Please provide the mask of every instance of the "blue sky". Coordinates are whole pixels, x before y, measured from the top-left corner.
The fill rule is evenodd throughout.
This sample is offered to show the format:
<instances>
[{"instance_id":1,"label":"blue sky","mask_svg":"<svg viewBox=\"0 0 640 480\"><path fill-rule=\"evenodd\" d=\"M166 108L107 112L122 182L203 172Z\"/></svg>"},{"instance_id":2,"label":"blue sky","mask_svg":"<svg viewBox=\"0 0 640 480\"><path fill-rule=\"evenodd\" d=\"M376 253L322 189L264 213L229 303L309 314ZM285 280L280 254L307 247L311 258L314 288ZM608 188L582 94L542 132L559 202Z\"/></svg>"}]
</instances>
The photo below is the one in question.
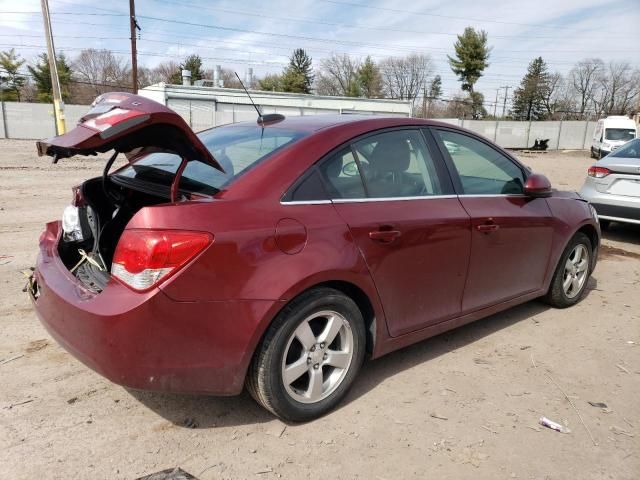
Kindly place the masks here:
<instances>
[{"instance_id":1,"label":"blue sky","mask_svg":"<svg viewBox=\"0 0 640 480\"><path fill-rule=\"evenodd\" d=\"M530 60L540 54L548 63L551 70L566 73L577 60L587 57L599 57L606 61L627 61L640 69L640 6L638 1L572 0L499 1L495 0L418 1L394 0L262 0L233 1L229 0L136 0L138 20L142 28L138 45L140 64L151 66L168 59L179 61L187 54L198 53L203 57L207 69L219 64L242 73L251 65L258 76L281 70L293 48L304 47L316 62L332 53L347 53L360 58L370 55L376 60L392 55L424 52L432 57L436 74L442 75L445 95L450 96L459 91L459 84L447 65L446 54L452 54L455 36L469 26L486 30L492 47L491 64L476 87L485 94L487 102L495 101L496 88L506 85L517 86ZM56 48L72 58L82 48L108 48L127 56L129 47L128 0L105 2L90 0L50 0ZM0 49L16 48L28 61L45 48L39 0L0 0Z\"/></svg>"}]
</instances>

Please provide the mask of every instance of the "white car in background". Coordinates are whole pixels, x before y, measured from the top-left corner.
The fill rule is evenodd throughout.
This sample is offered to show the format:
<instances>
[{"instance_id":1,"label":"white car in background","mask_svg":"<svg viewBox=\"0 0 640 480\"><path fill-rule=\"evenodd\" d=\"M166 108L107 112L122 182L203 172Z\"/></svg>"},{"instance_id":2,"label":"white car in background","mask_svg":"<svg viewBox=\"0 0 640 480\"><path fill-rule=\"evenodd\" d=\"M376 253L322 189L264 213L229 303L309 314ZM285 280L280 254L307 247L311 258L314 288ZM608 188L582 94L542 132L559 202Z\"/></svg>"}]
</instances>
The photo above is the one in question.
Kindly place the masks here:
<instances>
[{"instance_id":1,"label":"white car in background","mask_svg":"<svg viewBox=\"0 0 640 480\"><path fill-rule=\"evenodd\" d=\"M640 138L630 141L589 168L587 177L579 194L592 204L599 216L601 228L606 229L611 221L640 224Z\"/></svg>"},{"instance_id":2,"label":"white car in background","mask_svg":"<svg viewBox=\"0 0 640 480\"><path fill-rule=\"evenodd\" d=\"M611 116L600 120L599 119L595 130L591 147L591 157L598 159L602 158L631 140L637 138L637 127L634 121L625 116Z\"/></svg>"}]
</instances>

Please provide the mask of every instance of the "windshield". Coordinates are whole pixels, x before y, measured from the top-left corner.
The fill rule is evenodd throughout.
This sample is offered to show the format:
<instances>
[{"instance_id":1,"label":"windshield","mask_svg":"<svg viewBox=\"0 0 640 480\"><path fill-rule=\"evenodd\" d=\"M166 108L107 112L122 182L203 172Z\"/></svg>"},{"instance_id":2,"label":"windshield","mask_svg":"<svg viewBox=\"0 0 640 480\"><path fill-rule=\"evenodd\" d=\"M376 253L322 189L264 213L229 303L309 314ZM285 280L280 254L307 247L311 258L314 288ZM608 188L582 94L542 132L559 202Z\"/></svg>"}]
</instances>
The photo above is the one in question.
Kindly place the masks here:
<instances>
[{"instance_id":1,"label":"windshield","mask_svg":"<svg viewBox=\"0 0 640 480\"><path fill-rule=\"evenodd\" d=\"M640 159L640 139L636 139L627 143L607 156L607 158L611 157L615 157L630 158Z\"/></svg>"},{"instance_id":2,"label":"windshield","mask_svg":"<svg viewBox=\"0 0 640 480\"><path fill-rule=\"evenodd\" d=\"M213 128L197 135L224 169L224 173L204 162L193 160L188 163L181 177L179 188L193 193L214 194L222 188L276 151L302 138L307 133L298 131L276 128L261 128L257 125L245 126L233 126ZM170 153L152 153L114 173L119 176L169 186L181 162L180 156Z\"/></svg>"},{"instance_id":3,"label":"windshield","mask_svg":"<svg viewBox=\"0 0 640 480\"><path fill-rule=\"evenodd\" d=\"M620 128L609 128L605 130L605 140L610 140L614 141L619 140L628 141L634 139L636 135L636 131L634 129Z\"/></svg>"}]
</instances>

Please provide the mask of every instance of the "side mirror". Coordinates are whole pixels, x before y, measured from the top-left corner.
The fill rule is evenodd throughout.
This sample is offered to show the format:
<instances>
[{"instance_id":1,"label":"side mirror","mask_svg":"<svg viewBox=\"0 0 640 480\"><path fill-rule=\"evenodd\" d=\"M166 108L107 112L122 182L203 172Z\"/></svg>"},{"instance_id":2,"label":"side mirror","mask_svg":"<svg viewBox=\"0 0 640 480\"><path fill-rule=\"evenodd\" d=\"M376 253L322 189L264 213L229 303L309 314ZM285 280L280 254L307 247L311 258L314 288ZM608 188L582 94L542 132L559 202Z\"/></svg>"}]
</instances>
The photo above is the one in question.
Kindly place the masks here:
<instances>
[{"instance_id":1,"label":"side mirror","mask_svg":"<svg viewBox=\"0 0 640 480\"><path fill-rule=\"evenodd\" d=\"M534 198L542 198L551 196L552 192L551 184L547 177L543 175L539 174L531 174L527 179L525 183L524 190L525 195Z\"/></svg>"}]
</instances>

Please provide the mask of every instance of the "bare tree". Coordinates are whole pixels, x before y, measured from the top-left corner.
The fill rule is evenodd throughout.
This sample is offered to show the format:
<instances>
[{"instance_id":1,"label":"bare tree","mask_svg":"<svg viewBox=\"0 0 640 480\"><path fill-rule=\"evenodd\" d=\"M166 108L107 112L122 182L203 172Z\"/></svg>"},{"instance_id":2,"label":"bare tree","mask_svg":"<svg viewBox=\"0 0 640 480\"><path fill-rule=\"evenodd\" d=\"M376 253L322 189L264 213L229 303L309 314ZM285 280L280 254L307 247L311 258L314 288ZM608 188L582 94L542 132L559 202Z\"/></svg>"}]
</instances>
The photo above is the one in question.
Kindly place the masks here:
<instances>
[{"instance_id":1,"label":"bare tree","mask_svg":"<svg viewBox=\"0 0 640 480\"><path fill-rule=\"evenodd\" d=\"M575 92L577 99L577 103L580 114L584 114L593 99L598 83L604 69L604 64L601 59L595 58L588 58L578 62L572 69L569 74L569 81Z\"/></svg>"},{"instance_id":2,"label":"bare tree","mask_svg":"<svg viewBox=\"0 0 640 480\"><path fill-rule=\"evenodd\" d=\"M610 62L603 71L599 79L599 90L597 95L593 99L594 108L598 114L628 114L633 110L635 101L640 97L640 73L638 70L634 71L629 63L625 62Z\"/></svg>"},{"instance_id":3,"label":"bare tree","mask_svg":"<svg viewBox=\"0 0 640 480\"><path fill-rule=\"evenodd\" d=\"M105 49L100 50L92 49L84 49L73 62L72 66L77 79L90 85L96 95L112 90L112 87L130 87L131 77L131 71L128 62L117 57L110 51Z\"/></svg>"},{"instance_id":4,"label":"bare tree","mask_svg":"<svg viewBox=\"0 0 640 480\"><path fill-rule=\"evenodd\" d=\"M359 96L360 92L359 77L358 73L360 65L359 60L354 59L346 54L341 55L333 54L329 57L321 60L320 65L320 70L316 77L316 90L318 94L325 95L354 96Z\"/></svg>"},{"instance_id":5,"label":"bare tree","mask_svg":"<svg viewBox=\"0 0 640 480\"><path fill-rule=\"evenodd\" d=\"M385 94L391 98L404 99L414 101L420 93L424 90L427 80L432 74L434 69L431 57L427 55L412 54L405 57L389 57L381 62L380 66Z\"/></svg>"},{"instance_id":6,"label":"bare tree","mask_svg":"<svg viewBox=\"0 0 640 480\"><path fill-rule=\"evenodd\" d=\"M180 63L173 61L167 61L159 64L148 72L148 77L146 80L149 84L162 83L171 83L171 79L180 68Z\"/></svg>"}]
</instances>

